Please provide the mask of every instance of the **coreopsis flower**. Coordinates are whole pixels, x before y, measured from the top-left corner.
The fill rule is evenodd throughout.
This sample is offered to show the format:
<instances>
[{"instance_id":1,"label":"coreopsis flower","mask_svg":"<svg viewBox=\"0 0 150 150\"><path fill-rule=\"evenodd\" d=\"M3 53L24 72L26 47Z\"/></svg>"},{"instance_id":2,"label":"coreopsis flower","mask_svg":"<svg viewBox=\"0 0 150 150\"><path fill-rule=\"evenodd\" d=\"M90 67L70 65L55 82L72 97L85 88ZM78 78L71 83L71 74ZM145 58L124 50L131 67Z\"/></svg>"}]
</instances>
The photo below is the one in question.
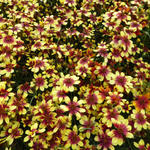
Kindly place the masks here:
<instances>
[{"instance_id":1,"label":"coreopsis flower","mask_svg":"<svg viewBox=\"0 0 150 150\"><path fill-rule=\"evenodd\" d=\"M37 91L38 89L42 91L44 91L44 89L48 88L47 82L48 84L46 77L47 76L42 76L42 74L37 74L39 75L34 74L34 79L32 81L30 86L32 87L36 87L35 88Z\"/></svg>"},{"instance_id":2,"label":"coreopsis flower","mask_svg":"<svg viewBox=\"0 0 150 150\"><path fill-rule=\"evenodd\" d=\"M81 134L78 134L78 130L76 125L74 125L72 130L68 129L67 128L64 132L64 136L63 134L62 140L66 142L65 143L64 148L66 149L70 148L75 149L81 149L82 146L83 148L83 141L82 143L83 138Z\"/></svg>"},{"instance_id":3,"label":"coreopsis flower","mask_svg":"<svg viewBox=\"0 0 150 150\"><path fill-rule=\"evenodd\" d=\"M6 86L7 82L3 81L1 82L0 83L0 102L3 101L3 102L8 101L9 98L15 95L13 94L15 93L11 92L12 90L12 88L6 88Z\"/></svg>"},{"instance_id":4,"label":"coreopsis flower","mask_svg":"<svg viewBox=\"0 0 150 150\"><path fill-rule=\"evenodd\" d=\"M102 108L103 115L102 119L102 123L106 124L108 127L112 127L113 123L112 121L114 120L118 120L118 121L124 118L121 116L116 108L111 109L109 108Z\"/></svg>"},{"instance_id":5,"label":"coreopsis flower","mask_svg":"<svg viewBox=\"0 0 150 150\"><path fill-rule=\"evenodd\" d=\"M115 30L115 28L119 26L119 22L111 21L107 22L109 21L105 22L102 24L110 30Z\"/></svg>"},{"instance_id":6,"label":"coreopsis flower","mask_svg":"<svg viewBox=\"0 0 150 150\"><path fill-rule=\"evenodd\" d=\"M111 53L108 54L108 57L117 62L121 62L122 60L121 52L121 48L117 47L119 48L110 48L111 52Z\"/></svg>"},{"instance_id":7,"label":"coreopsis flower","mask_svg":"<svg viewBox=\"0 0 150 150\"><path fill-rule=\"evenodd\" d=\"M87 67L90 60L88 57L84 57L82 58L77 62L81 65L84 66L86 65Z\"/></svg>"},{"instance_id":8,"label":"coreopsis flower","mask_svg":"<svg viewBox=\"0 0 150 150\"><path fill-rule=\"evenodd\" d=\"M129 20L131 20L131 17L128 15L124 13L126 12L118 11L116 12L114 12L113 15L112 20L115 20L119 22L120 24L122 21L127 22Z\"/></svg>"},{"instance_id":9,"label":"coreopsis flower","mask_svg":"<svg viewBox=\"0 0 150 150\"><path fill-rule=\"evenodd\" d=\"M46 130L42 128L38 128L38 123L35 123L31 125L30 130L26 130L25 133L27 135L24 139L24 142L26 142L30 140L30 141L34 140L32 139L37 135L35 134L42 133Z\"/></svg>"},{"instance_id":10,"label":"coreopsis flower","mask_svg":"<svg viewBox=\"0 0 150 150\"><path fill-rule=\"evenodd\" d=\"M109 96L106 97L107 103L110 104L115 105L119 105L122 101L123 94L116 92L109 92Z\"/></svg>"},{"instance_id":11,"label":"coreopsis flower","mask_svg":"<svg viewBox=\"0 0 150 150\"><path fill-rule=\"evenodd\" d=\"M66 99L66 101L65 99L66 105L61 105L60 108L61 108L65 111L69 111L69 117L70 119L72 115L75 115L77 118L78 119L82 118L81 117L81 113L84 113L86 110L85 109L80 107L83 103L84 105L84 101L83 100L79 100L79 102L77 97L74 97L72 101L70 99Z\"/></svg>"},{"instance_id":12,"label":"coreopsis flower","mask_svg":"<svg viewBox=\"0 0 150 150\"><path fill-rule=\"evenodd\" d=\"M32 91L29 83L27 82L25 82L25 83L18 86L18 91L16 92L21 94L23 93L27 95L29 94L27 93L32 93Z\"/></svg>"},{"instance_id":13,"label":"coreopsis flower","mask_svg":"<svg viewBox=\"0 0 150 150\"><path fill-rule=\"evenodd\" d=\"M142 30L142 24L141 24L136 21L130 21L132 22L128 23L130 25L129 29L133 30L135 32L138 30Z\"/></svg>"},{"instance_id":14,"label":"coreopsis flower","mask_svg":"<svg viewBox=\"0 0 150 150\"><path fill-rule=\"evenodd\" d=\"M120 46L124 48L122 49L129 51L127 52L132 53L132 49L134 46L132 40L130 40L130 37L124 32L119 33L121 34L120 40L119 43Z\"/></svg>"},{"instance_id":15,"label":"coreopsis flower","mask_svg":"<svg viewBox=\"0 0 150 150\"><path fill-rule=\"evenodd\" d=\"M108 79L110 84L115 85L115 86L119 92L121 92L125 91L129 92L133 86L131 82L132 81L132 77L130 76L125 76L125 74L123 72L119 73L118 70L115 74L111 73L108 75L107 79Z\"/></svg>"},{"instance_id":16,"label":"coreopsis flower","mask_svg":"<svg viewBox=\"0 0 150 150\"><path fill-rule=\"evenodd\" d=\"M72 75L67 74L67 75L64 76L65 75L62 75L63 77L56 83L61 86L63 90L64 89L66 91L68 91L73 92L74 90L74 85L79 84L80 83L79 79L80 78L74 75L70 76Z\"/></svg>"},{"instance_id":17,"label":"coreopsis flower","mask_svg":"<svg viewBox=\"0 0 150 150\"><path fill-rule=\"evenodd\" d=\"M8 130L8 134L9 134L6 140L10 146L12 144L14 140L20 137L21 137L22 133L23 135L23 131L20 127L19 129L20 123L18 122L14 122L10 128Z\"/></svg>"},{"instance_id":18,"label":"coreopsis flower","mask_svg":"<svg viewBox=\"0 0 150 150\"><path fill-rule=\"evenodd\" d=\"M146 95L147 94L143 95L136 96L135 101L133 101L133 104L137 110L142 110L142 109L146 110L150 110L150 100L148 96L150 96L148 94Z\"/></svg>"},{"instance_id":19,"label":"coreopsis flower","mask_svg":"<svg viewBox=\"0 0 150 150\"><path fill-rule=\"evenodd\" d=\"M45 74L48 78L51 77L55 77L57 72L57 71L54 65L48 65L50 66L46 67L45 71L42 73Z\"/></svg>"},{"instance_id":20,"label":"coreopsis flower","mask_svg":"<svg viewBox=\"0 0 150 150\"><path fill-rule=\"evenodd\" d=\"M54 86L51 93L53 96L53 100L59 103L64 102L66 99L68 102L69 98L67 95L68 92L61 88L62 87L57 86L55 88Z\"/></svg>"},{"instance_id":21,"label":"coreopsis flower","mask_svg":"<svg viewBox=\"0 0 150 150\"><path fill-rule=\"evenodd\" d=\"M4 61L4 63L2 63L1 62L0 67L4 69L0 70L0 74L3 75L5 75L7 77L11 77L12 73L14 73L14 69L16 65L16 60L12 59L14 60L5 61L7 62Z\"/></svg>"},{"instance_id":22,"label":"coreopsis flower","mask_svg":"<svg viewBox=\"0 0 150 150\"><path fill-rule=\"evenodd\" d=\"M143 139L139 139L141 140L137 143L138 142L134 142L134 146L140 150L149 150L145 148L147 147L146 146L145 143Z\"/></svg>"},{"instance_id":23,"label":"coreopsis flower","mask_svg":"<svg viewBox=\"0 0 150 150\"><path fill-rule=\"evenodd\" d=\"M12 59L12 56L14 53L12 48L8 46L4 46L1 48L1 52L0 53L2 58L4 56L3 60L4 58L10 60ZM0 59L2 59L1 57Z\"/></svg>"},{"instance_id":24,"label":"coreopsis flower","mask_svg":"<svg viewBox=\"0 0 150 150\"><path fill-rule=\"evenodd\" d=\"M85 95L85 100L87 104L85 106L88 110L91 106L93 109L96 109L96 105L102 103L103 101L103 99L102 99L99 91L95 91L91 93L89 92L88 91Z\"/></svg>"},{"instance_id":25,"label":"coreopsis flower","mask_svg":"<svg viewBox=\"0 0 150 150\"><path fill-rule=\"evenodd\" d=\"M98 145L97 148L100 149L106 150L111 149L109 150L114 150L114 148L112 142L112 137L107 134L111 131L109 131L108 128L105 132L101 131L98 132L98 134L94 139L97 143L98 141Z\"/></svg>"},{"instance_id":26,"label":"coreopsis flower","mask_svg":"<svg viewBox=\"0 0 150 150\"><path fill-rule=\"evenodd\" d=\"M105 65L100 65L102 66L97 66L95 71L93 72L98 75L96 76L98 77L100 81L102 81L107 78L108 73L109 75L110 69Z\"/></svg>"},{"instance_id":27,"label":"coreopsis flower","mask_svg":"<svg viewBox=\"0 0 150 150\"><path fill-rule=\"evenodd\" d=\"M4 46L12 46L16 44L16 37L14 37L12 31L11 33L10 29L8 34L2 34L2 39L0 39L0 44L2 44Z\"/></svg>"},{"instance_id":28,"label":"coreopsis flower","mask_svg":"<svg viewBox=\"0 0 150 150\"><path fill-rule=\"evenodd\" d=\"M38 49L43 49L45 47L43 45L46 43L43 41L36 41L35 44L32 45L31 49L32 51L36 51Z\"/></svg>"},{"instance_id":29,"label":"coreopsis flower","mask_svg":"<svg viewBox=\"0 0 150 150\"><path fill-rule=\"evenodd\" d=\"M139 113L138 111L134 109L132 112L131 116L132 120L133 118L135 122L134 123L134 127L139 131L141 131L143 129L147 129L148 125L150 125L147 121L146 118L145 110L142 109Z\"/></svg>"},{"instance_id":30,"label":"coreopsis flower","mask_svg":"<svg viewBox=\"0 0 150 150\"><path fill-rule=\"evenodd\" d=\"M131 132L131 126L129 124L127 119L122 119L118 121L114 120L113 119L113 124L115 128L115 129L110 132L109 134L112 138L112 141L113 145L122 145L126 137L127 138L132 138L134 137L132 133Z\"/></svg>"},{"instance_id":31,"label":"coreopsis flower","mask_svg":"<svg viewBox=\"0 0 150 150\"><path fill-rule=\"evenodd\" d=\"M34 116L34 120L36 120L40 121L40 126L38 127L43 128L44 128L48 126L53 127L55 127L53 126L57 123L56 120L56 115L58 115L54 112L56 108L54 107L51 101L52 100L46 101L48 102L44 101L40 102L38 106L34 106L36 107L33 109Z\"/></svg>"},{"instance_id":32,"label":"coreopsis flower","mask_svg":"<svg viewBox=\"0 0 150 150\"><path fill-rule=\"evenodd\" d=\"M107 57L108 53L108 48L105 42L100 42L102 43L98 44L99 45L95 48L97 49L92 50L98 54L95 56L101 56L105 58Z\"/></svg>"},{"instance_id":33,"label":"coreopsis flower","mask_svg":"<svg viewBox=\"0 0 150 150\"><path fill-rule=\"evenodd\" d=\"M27 95L25 94L16 94L10 101L10 109L12 110L13 114L11 115L16 115L14 114L18 112L20 116L21 115L25 115L27 111L26 109L30 106L29 105L26 100Z\"/></svg>"},{"instance_id":34,"label":"coreopsis flower","mask_svg":"<svg viewBox=\"0 0 150 150\"><path fill-rule=\"evenodd\" d=\"M93 131L95 127L94 125L95 123L95 117L88 118L88 117L84 115L84 117L83 115L79 121L82 126L79 128L80 132L81 132L86 135L87 138L89 139L91 135L91 134Z\"/></svg>"},{"instance_id":35,"label":"coreopsis flower","mask_svg":"<svg viewBox=\"0 0 150 150\"><path fill-rule=\"evenodd\" d=\"M47 66L48 68L48 61L47 60L42 58L43 57L37 57L33 58L29 58L29 60L27 60L27 67L28 65L30 70L31 68L31 71L35 73L39 72L39 70L45 70L46 68Z\"/></svg>"},{"instance_id":36,"label":"coreopsis flower","mask_svg":"<svg viewBox=\"0 0 150 150\"><path fill-rule=\"evenodd\" d=\"M90 68L89 67L85 65L79 65L81 64L77 65L75 69L77 74L78 75L84 78L85 77L89 74L90 74Z\"/></svg>"}]
</instances>

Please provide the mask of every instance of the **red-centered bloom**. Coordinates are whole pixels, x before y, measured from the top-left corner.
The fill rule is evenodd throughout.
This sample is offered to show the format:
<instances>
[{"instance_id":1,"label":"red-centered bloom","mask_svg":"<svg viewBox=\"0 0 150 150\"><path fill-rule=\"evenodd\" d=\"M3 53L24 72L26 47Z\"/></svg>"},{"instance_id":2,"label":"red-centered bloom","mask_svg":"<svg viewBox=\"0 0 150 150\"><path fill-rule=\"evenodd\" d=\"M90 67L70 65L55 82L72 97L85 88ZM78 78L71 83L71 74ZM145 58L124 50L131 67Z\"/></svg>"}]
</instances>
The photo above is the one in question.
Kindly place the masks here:
<instances>
[{"instance_id":1,"label":"red-centered bloom","mask_svg":"<svg viewBox=\"0 0 150 150\"><path fill-rule=\"evenodd\" d=\"M73 125L73 130L68 129L64 131L65 135L64 134L62 138L64 142L65 141L66 141L65 146L66 150L67 149L71 147L73 149L81 149L79 148L83 146L82 138L83 139L79 134L78 136L78 130L76 124L74 127Z\"/></svg>"},{"instance_id":2,"label":"red-centered bloom","mask_svg":"<svg viewBox=\"0 0 150 150\"><path fill-rule=\"evenodd\" d=\"M53 88L52 93L54 101L58 102L57 101L59 102L57 103L62 103L60 102L67 100L65 99L69 99L68 95L67 97L67 92L59 87L60 86L55 86L57 87Z\"/></svg>"},{"instance_id":3,"label":"red-centered bloom","mask_svg":"<svg viewBox=\"0 0 150 150\"><path fill-rule=\"evenodd\" d=\"M107 103L115 105L119 105L122 100L121 96L122 98L123 96L123 94L119 94L118 92L109 92L109 96L106 97L107 101Z\"/></svg>"},{"instance_id":4,"label":"red-centered bloom","mask_svg":"<svg viewBox=\"0 0 150 150\"><path fill-rule=\"evenodd\" d=\"M108 150L109 149L114 150L114 147L112 145L112 138L108 135L109 131L110 130L106 130L105 134L104 132L100 133L102 132L97 133L99 134L95 137L95 141L98 142L98 147L97 145L98 149Z\"/></svg>"},{"instance_id":5,"label":"red-centered bloom","mask_svg":"<svg viewBox=\"0 0 150 150\"><path fill-rule=\"evenodd\" d=\"M8 129L8 131L9 135L6 140L7 140L9 145L11 145L15 139L19 138L19 136L20 138L23 133L23 130L19 128L20 124L19 122L14 122L16 123L12 124L11 128Z\"/></svg>"},{"instance_id":6,"label":"red-centered bloom","mask_svg":"<svg viewBox=\"0 0 150 150\"><path fill-rule=\"evenodd\" d=\"M93 92L95 93L90 93L90 92L87 94L85 99L87 103L86 107L88 110L91 106L93 109L96 109L96 105L99 103L102 103L102 100L99 92L97 91Z\"/></svg>"},{"instance_id":7,"label":"red-centered bloom","mask_svg":"<svg viewBox=\"0 0 150 150\"><path fill-rule=\"evenodd\" d=\"M95 55L97 56L101 56L105 58L109 55L108 54L107 50L108 52L106 44L102 42L102 43L98 45L98 47L94 50L93 51L99 54Z\"/></svg>"},{"instance_id":8,"label":"red-centered bloom","mask_svg":"<svg viewBox=\"0 0 150 150\"><path fill-rule=\"evenodd\" d=\"M60 107L65 111L69 111L69 117L70 119L72 115L76 115L77 119L80 119L81 117L81 113L85 112L85 109L84 108L80 108L80 105L84 103L84 101L83 100L79 100L79 102L77 97L74 97L72 102L70 99L66 99L65 102L68 104L66 105L61 105Z\"/></svg>"},{"instance_id":9,"label":"red-centered bloom","mask_svg":"<svg viewBox=\"0 0 150 150\"><path fill-rule=\"evenodd\" d=\"M123 47L124 50L126 50L131 53L133 51L131 51L134 46L132 40L131 42L129 35L128 37L127 33L121 32L122 37L121 35L120 40L120 46Z\"/></svg>"},{"instance_id":10,"label":"red-centered bloom","mask_svg":"<svg viewBox=\"0 0 150 150\"><path fill-rule=\"evenodd\" d=\"M35 85L36 90L41 89L39 90L44 91L44 89L48 87L47 84L48 83L45 76L40 75L42 74L35 75L37 74L34 74L34 78L32 82L31 83L31 87L34 87Z\"/></svg>"},{"instance_id":11,"label":"red-centered bloom","mask_svg":"<svg viewBox=\"0 0 150 150\"><path fill-rule=\"evenodd\" d=\"M31 88L28 82L24 82L26 83L20 85L18 91L18 93L26 93L27 94L32 92L31 89Z\"/></svg>"},{"instance_id":12,"label":"red-centered bloom","mask_svg":"<svg viewBox=\"0 0 150 150\"><path fill-rule=\"evenodd\" d=\"M115 119L113 124L115 128L115 130L112 130L109 135L111 135L112 139L113 146L114 145L122 145L126 137L127 138L133 138L133 134L131 132L131 127L128 122L128 120L124 119L119 120L121 121L116 121Z\"/></svg>"},{"instance_id":13,"label":"red-centered bloom","mask_svg":"<svg viewBox=\"0 0 150 150\"><path fill-rule=\"evenodd\" d=\"M119 73L118 70L115 74L111 73L108 75L107 79L109 80L110 84L115 84L115 86L119 92L123 92L125 89L128 93L130 91L133 85L132 86L131 80L132 82L132 77L130 76L125 76L125 74L123 72Z\"/></svg>"},{"instance_id":14,"label":"red-centered bloom","mask_svg":"<svg viewBox=\"0 0 150 150\"><path fill-rule=\"evenodd\" d=\"M13 57L12 56L13 50L9 47L8 46L4 46L2 49L2 51L0 53L6 57L7 58Z\"/></svg>"},{"instance_id":15,"label":"red-centered bloom","mask_svg":"<svg viewBox=\"0 0 150 150\"><path fill-rule=\"evenodd\" d=\"M107 78L107 74L108 75L110 71L108 67L104 65L96 67L96 70L93 72L97 74L97 75L100 79L98 80L103 81L105 77L106 78Z\"/></svg>"},{"instance_id":16,"label":"red-centered bloom","mask_svg":"<svg viewBox=\"0 0 150 150\"><path fill-rule=\"evenodd\" d=\"M79 64L84 65L88 65L89 59L88 57L84 57L79 60Z\"/></svg>"},{"instance_id":17,"label":"red-centered bloom","mask_svg":"<svg viewBox=\"0 0 150 150\"><path fill-rule=\"evenodd\" d=\"M150 95L146 94L148 95L144 94L146 95L141 95L136 97L135 101L133 103L135 107L137 110L141 110L143 109L146 110L144 109L149 110L150 108L150 100L148 96Z\"/></svg>"},{"instance_id":18,"label":"red-centered bloom","mask_svg":"<svg viewBox=\"0 0 150 150\"><path fill-rule=\"evenodd\" d=\"M143 130L141 129L144 128L142 129L147 129L147 128L149 124L146 119L145 111L142 109L139 113L137 110L133 110L132 114L131 115L132 119L134 119L135 120L134 125L135 128L139 131Z\"/></svg>"},{"instance_id":19,"label":"red-centered bloom","mask_svg":"<svg viewBox=\"0 0 150 150\"><path fill-rule=\"evenodd\" d=\"M119 114L119 111L118 113L117 109L114 108L114 109L107 108L103 108L102 110L103 114L102 122L108 126L109 127L113 126L112 125L112 119L119 120L123 119L122 118Z\"/></svg>"},{"instance_id":20,"label":"red-centered bloom","mask_svg":"<svg viewBox=\"0 0 150 150\"><path fill-rule=\"evenodd\" d=\"M69 74L65 76L61 75L64 76L57 82L59 86L60 85L62 88L63 89L66 91L74 92L73 91L75 90L74 85L79 84L80 83L79 78L80 77L74 76L76 75L70 76Z\"/></svg>"},{"instance_id":21,"label":"red-centered bloom","mask_svg":"<svg viewBox=\"0 0 150 150\"><path fill-rule=\"evenodd\" d=\"M10 35L6 35L3 39L4 44L9 44L7 45L12 44L13 44L15 40L14 41L14 37Z\"/></svg>"},{"instance_id":22,"label":"red-centered bloom","mask_svg":"<svg viewBox=\"0 0 150 150\"><path fill-rule=\"evenodd\" d=\"M28 65L30 69L31 67L31 71L35 73L36 73L40 70L44 70L45 69L47 65L47 61L41 57L37 57L33 58L30 58L27 62L27 67Z\"/></svg>"},{"instance_id":23,"label":"red-centered bloom","mask_svg":"<svg viewBox=\"0 0 150 150\"><path fill-rule=\"evenodd\" d=\"M55 119L56 113L54 112L55 108L52 104L51 101L46 102L42 101L39 105L39 106L36 107L34 111L35 116L34 120L35 119L41 122L40 126L41 128L44 127L48 126L52 127L57 123Z\"/></svg>"},{"instance_id":24,"label":"red-centered bloom","mask_svg":"<svg viewBox=\"0 0 150 150\"><path fill-rule=\"evenodd\" d=\"M122 59L121 53L121 49L117 48L111 48L111 53L109 53L109 55L111 58L113 60L117 62L120 62Z\"/></svg>"},{"instance_id":25,"label":"red-centered bloom","mask_svg":"<svg viewBox=\"0 0 150 150\"><path fill-rule=\"evenodd\" d=\"M4 81L2 82L0 82L0 102L3 101L4 102L10 99L8 98L14 96L14 93L11 92L12 88L10 88L6 89L6 84L8 84Z\"/></svg>"},{"instance_id":26,"label":"red-centered bloom","mask_svg":"<svg viewBox=\"0 0 150 150\"><path fill-rule=\"evenodd\" d=\"M27 111L26 110L27 107L29 107L29 105L26 101L25 98L26 100L26 95L25 94L21 95L23 94L17 94L15 97L14 96L12 100L11 98L10 105L10 109L11 107L13 112L15 112L11 115L15 115L16 111L17 113L18 111L19 115L23 115L26 114Z\"/></svg>"}]
</instances>

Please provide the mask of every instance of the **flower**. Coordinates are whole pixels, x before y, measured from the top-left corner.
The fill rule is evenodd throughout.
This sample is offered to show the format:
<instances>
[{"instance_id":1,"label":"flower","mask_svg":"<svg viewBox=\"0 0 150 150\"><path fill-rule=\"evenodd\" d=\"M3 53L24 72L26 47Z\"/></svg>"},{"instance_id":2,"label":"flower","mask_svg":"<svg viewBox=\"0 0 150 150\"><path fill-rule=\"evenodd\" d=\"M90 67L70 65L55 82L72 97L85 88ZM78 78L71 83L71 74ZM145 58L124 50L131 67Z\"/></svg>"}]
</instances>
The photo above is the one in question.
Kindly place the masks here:
<instances>
[{"instance_id":1,"label":"flower","mask_svg":"<svg viewBox=\"0 0 150 150\"><path fill-rule=\"evenodd\" d=\"M94 139L97 143L98 141L98 144L97 148L100 149L108 150L109 149L114 150L113 144L112 143L112 139L108 134L110 131L108 129L104 132L99 132L98 134Z\"/></svg>"},{"instance_id":2,"label":"flower","mask_svg":"<svg viewBox=\"0 0 150 150\"><path fill-rule=\"evenodd\" d=\"M25 94L18 94L14 96L10 101L10 108L12 111L14 116L15 112L17 113L18 111L19 115L25 115L27 111L26 109L30 106L29 105L26 101L26 99L27 95Z\"/></svg>"},{"instance_id":3,"label":"flower","mask_svg":"<svg viewBox=\"0 0 150 150\"><path fill-rule=\"evenodd\" d=\"M69 99L69 97L67 95L67 91L66 91L59 86L57 86L53 88L51 94L52 92L52 94L54 98L53 97L54 101L58 102L57 101L59 102L57 103L62 103L60 102L64 101L62 102L70 100Z\"/></svg>"},{"instance_id":4,"label":"flower","mask_svg":"<svg viewBox=\"0 0 150 150\"><path fill-rule=\"evenodd\" d=\"M120 74L117 70L115 74L111 73L108 75L107 79L108 79L110 84L115 85L115 86L119 92L123 92L124 90L128 92L130 91L133 85L132 86L131 80L132 82L132 77L130 76L125 76L125 75L122 71Z\"/></svg>"},{"instance_id":5,"label":"flower","mask_svg":"<svg viewBox=\"0 0 150 150\"><path fill-rule=\"evenodd\" d=\"M69 111L69 118L73 115L75 115L77 118L78 119L82 118L81 117L81 113L84 113L86 110L84 108L80 108L80 105L84 104L84 101L83 100L79 100L79 102L77 97L74 97L72 102L70 99L66 99L65 101L67 105L62 105L59 107L65 111Z\"/></svg>"},{"instance_id":6,"label":"flower","mask_svg":"<svg viewBox=\"0 0 150 150\"><path fill-rule=\"evenodd\" d=\"M21 137L22 133L23 135L23 131L20 127L19 129L20 123L18 122L14 122L14 124L12 124L12 125L8 130L9 135L6 140L10 146L13 142L14 140L15 139L16 139L20 137Z\"/></svg>"},{"instance_id":7,"label":"flower","mask_svg":"<svg viewBox=\"0 0 150 150\"><path fill-rule=\"evenodd\" d=\"M131 126L129 124L127 119L123 119L118 121L114 120L113 119L113 124L115 128L115 129L110 132L109 135L111 135L112 139L113 146L114 145L122 145L126 137L127 138L132 138L134 137L132 133L131 132Z\"/></svg>"},{"instance_id":8,"label":"flower","mask_svg":"<svg viewBox=\"0 0 150 150\"><path fill-rule=\"evenodd\" d=\"M80 83L79 79L80 78L74 75L70 76L68 73L66 76L61 75L64 76L57 82L59 86L60 85L65 91L68 91L73 92L74 90L74 85L79 84Z\"/></svg>"},{"instance_id":9,"label":"flower","mask_svg":"<svg viewBox=\"0 0 150 150\"><path fill-rule=\"evenodd\" d=\"M56 121L56 116L57 114L53 111L56 109L53 105L51 100L47 101L47 102L43 100L42 102L41 102L37 105L35 107L33 111L34 116L34 120L38 120L40 123L39 127L42 128L44 128L48 126L50 127L54 127L55 126L57 122Z\"/></svg>"},{"instance_id":10,"label":"flower","mask_svg":"<svg viewBox=\"0 0 150 150\"><path fill-rule=\"evenodd\" d=\"M5 74L6 77L11 77L12 73L14 73L14 69L16 65L16 60L12 59L14 60L9 60L3 63L2 62L0 67L4 68L4 69L0 71L0 74L3 75Z\"/></svg>"},{"instance_id":11,"label":"flower","mask_svg":"<svg viewBox=\"0 0 150 150\"><path fill-rule=\"evenodd\" d=\"M142 129L147 129L148 125L149 125L146 119L145 110L142 109L139 113L138 111L134 109L132 112L131 116L132 120L133 118L135 122L134 123L134 127L139 131L143 130L141 129L144 128Z\"/></svg>"},{"instance_id":12,"label":"flower","mask_svg":"<svg viewBox=\"0 0 150 150\"><path fill-rule=\"evenodd\" d=\"M48 87L47 83L48 83L45 76L42 76L42 74L37 74L39 75L34 74L34 77L33 81L32 81L30 86L32 87L36 87L35 88L37 91L38 89L42 91L44 91L44 89Z\"/></svg>"},{"instance_id":13,"label":"flower","mask_svg":"<svg viewBox=\"0 0 150 150\"><path fill-rule=\"evenodd\" d=\"M85 98L87 104L86 107L88 110L91 106L93 109L96 109L96 104L99 104L103 102L103 101L100 95L99 91L95 91L91 93L90 92L86 93Z\"/></svg>"},{"instance_id":14,"label":"flower","mask_svg":"<svg viewBox=\"0 0 150 150\"><path fill-rule=\"evenodd\" d=\"M67 129L64 131L65 135L64 134L62 138L64 142L65 140L66 142L64 146L66 150L67 149L71 147L73 149L79 149L84 146L83 145L82 139L83 139L80 133L78 136L78 130L76 124L71 131L71 129Z\"/></svg>"},{"instance_id":15,"label":"flower","mask_svg":"<svg viewBox=\"0 0 150 150\"><path fill-rule=\"evenodd\" d=\"M39 72L41 70L45 70L46 68L47 66L48 68L48 64L47 59L43 59L43 57L37 57L33 58L29 58L29 61L28 59L26 65L30 67L28 68L31 68L31 71L35 73Z\"/></svg>"},{"instance_id":16,"label":"flower","mask_svg":"<svg viewBox=\"0 0 150 150\"><path fill-rule=\"evenodd\" d=\"M26 130L25 133L27 136L24 138L24 142L26 142L30 140L30 141L34 140L32 139L37 135L35 134L42 133L46 130L44 129L38 129L38 123L35 123L31 125L30 130Z\"/></svg>"},{"instance_id":17,"label":"flower","mask_svg":"<svg viewBox=\"0 0 150 150\"><path fill-rule=\"evenodd\" d=\"M117 92L109 92L109 96L106 97L107 101L108 104L117 105L119 105L122 101L123 94L121 94Z\"/></svg>"},{"instance_id":18,"label":"flower","mask_svg":"<svg viewBox=\"0 0 150 150\"><path fill-rule=\"evenodd\" d=\"M117 109L113 108L114 109L106 108L102 108L103 115L102 122L108 126L108 127L112 127L113 123L112 121L115 119L116 120L120 120L124 118L120 115L119 116L119 111L118 113Z\"/></svg>"},{"instance_id":19,"label":"flower","mask_svg":"<svg viewBox=\"0 0 150 150\"><path fill-rule=\"evenodd\" d=\"M102 81L107 78L108 73L109 75L110 69L105 65L101 65L103 66L97 66L95 72L94 70L95 75L96 73L100 81Z\"/></svg>"},{"instance_id":20,"label":"flower","mask_svg":"<svg viewBox=\"0 0 150 150\"><path fill-rule=\"evenodd\" d=\"M137 110L143 110L141 109L149 110L150 108L150 100L148 96L148 93L147 95L145 94L146 95L142 95L136 96L135 101L133 101L133 104Z\"/></svg>"},{"instance_id":21,"label":"flower","mask_svg":"<svg viewBox=\"0 0 150 150\"><path fill-rule=\"evenodd\" d=\"M11 34L11 32L7 35L8 34L4 34L2 39L0 40L0 44L3 44L3 46L11 46L15 45L16 41L15 43L16 40L13 35L9 35Z\"/></svg>"}]
</instances>

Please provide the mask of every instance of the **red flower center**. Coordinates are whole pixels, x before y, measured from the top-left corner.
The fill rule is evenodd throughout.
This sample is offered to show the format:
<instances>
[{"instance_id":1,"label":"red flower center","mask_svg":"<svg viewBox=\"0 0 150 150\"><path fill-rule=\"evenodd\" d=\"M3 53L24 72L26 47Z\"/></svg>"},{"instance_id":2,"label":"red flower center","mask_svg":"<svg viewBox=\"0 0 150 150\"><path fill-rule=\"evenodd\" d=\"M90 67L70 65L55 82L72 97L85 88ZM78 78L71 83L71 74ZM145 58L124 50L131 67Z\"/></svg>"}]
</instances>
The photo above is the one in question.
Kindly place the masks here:
<instances>
[{"instance_id":1,"label":"red flower center","mask_svg":"<svg viewBox=\"0 0 150 150\"><path fill-rule=\"evenodd\" d=\"M73 144L77 144L80 140L79 136L73 131L69 134L69 136L68 137L72 145Z\"/></svg>"},{"instance_id":2,"label":"red flower center","mask_svg":"<svg viewBox=\"0 0 150 150\"><path fill-rule=\"evenodd\" d=\"M65 80L64 78L64 84L68 87L72 86L74 82L74 80L70 78L66 78Z\"/></svg>"},{"instance_id":3,"label":"red flower center","mask_svg":"<svg viewBox=\"0 0 150 150\"><path fill-rule=\"evenodd\" d=\"M5 36L3 41L5 42L3 43L11 44L15 41L14 40L13 36L7 35L8 36Z\"/></svg>"},{"instance_id":4,"label":"red flower center","mask_svg":"<svg viewBox=\"0 0 150 150\"><path fill-rule=\"evenodd\" d=\"M116 82L118 85L125 86L126 80L126 78L122 76L117 76L116 78Z\"/></svg>"},{"instance_id":5,"label":"red flower center","mask_svg":"<svg viewBox=\"0 0 150 150\"><path fill-rule=\"evenodd\" d=\"M44 79L41 77L37 78L36 79L36 86L38 86L39 87L44 85Z\"/></svg>"},{"instance_id":6,"label":"red flower center","mask_svg":"<svg viewBox=\"0 0 150 150\"><path fill-rule=\"evenodd\" d=\"M68 107L71 114L74 114L79 111L78 103L74 102L72 102L68 104Z\"/></svg>"},{"instance_id":7,"label":"red flower center","mask_svg":"<svg viewBox=\"0 0 150 150\"><path fill-rule=\"evenodd\" d=\"M86 100L87 100L87 102L89 105L93 105L97 103L98 99L96 95L94 94L89 94Z\"/></svg>"}]
</instances>

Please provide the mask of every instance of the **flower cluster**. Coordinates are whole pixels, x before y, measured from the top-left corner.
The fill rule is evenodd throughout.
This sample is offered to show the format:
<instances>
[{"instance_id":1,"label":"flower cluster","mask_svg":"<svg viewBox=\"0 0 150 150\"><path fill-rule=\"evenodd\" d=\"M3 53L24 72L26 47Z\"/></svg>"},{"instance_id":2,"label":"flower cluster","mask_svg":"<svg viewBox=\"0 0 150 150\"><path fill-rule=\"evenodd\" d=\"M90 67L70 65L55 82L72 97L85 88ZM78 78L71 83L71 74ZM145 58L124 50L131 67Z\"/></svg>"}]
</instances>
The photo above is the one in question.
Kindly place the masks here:
<instances>
[{"instance_id":1,"label":"flower cluster","mask_svg":"<svg viewBox=\"0 0 150 150\"><path fill-rule=\"evenodd\" d=\"M61 149L66 150L93 150L100 149L105 150L124 149L131 149L150 150L150 60L149 46L150 36L150 4L149 0L47 0L1 0L0 3L0 100L0 149L31 150L57 150Z\"/></svg>"}]
</instances>

